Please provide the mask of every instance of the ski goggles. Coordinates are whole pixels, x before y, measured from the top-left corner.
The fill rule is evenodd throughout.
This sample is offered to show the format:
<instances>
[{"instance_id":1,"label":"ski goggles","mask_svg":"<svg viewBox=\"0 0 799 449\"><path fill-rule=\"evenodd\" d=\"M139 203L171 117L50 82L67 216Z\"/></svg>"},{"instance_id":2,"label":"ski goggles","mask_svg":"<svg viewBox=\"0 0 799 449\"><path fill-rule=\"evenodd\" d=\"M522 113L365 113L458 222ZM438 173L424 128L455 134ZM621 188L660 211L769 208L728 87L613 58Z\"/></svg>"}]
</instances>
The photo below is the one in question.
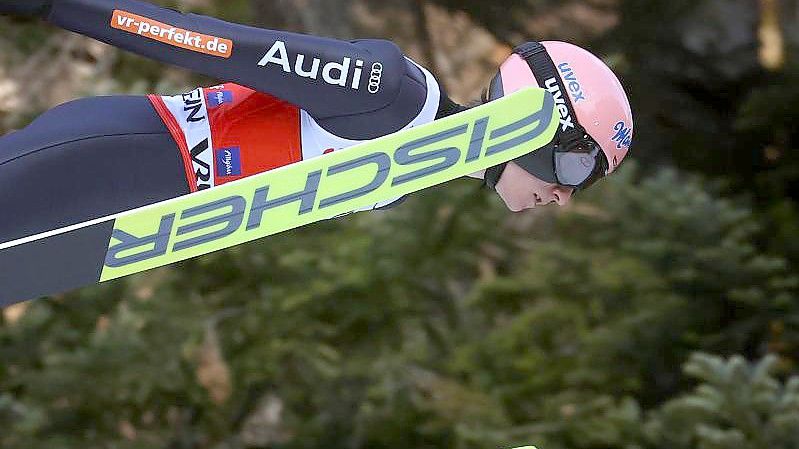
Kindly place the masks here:
<instances>
[{"instance_id":1,"label":"ski goggles","mask_svg":"<svg viewBox=\"0 0 799 449\"><path fill-rule=\"evenodd\" d=\"M529 65L540 86L552 86L553 79L557 82L557 86L560 90L560 104L565 106L572 120L564 120L552 142L548 145L514 160L517 165L529 173L544 181L580 190L586 189L607 174L609 163L601 147L576 120L577 116L569 97L568 92L556 70L555 65L543 45L537 42L529 42L514 49L514 53L520 55ZM485 176L485 184L494 190L506 167L507 163L487 169Z\"/></svg>"}]
</instances>

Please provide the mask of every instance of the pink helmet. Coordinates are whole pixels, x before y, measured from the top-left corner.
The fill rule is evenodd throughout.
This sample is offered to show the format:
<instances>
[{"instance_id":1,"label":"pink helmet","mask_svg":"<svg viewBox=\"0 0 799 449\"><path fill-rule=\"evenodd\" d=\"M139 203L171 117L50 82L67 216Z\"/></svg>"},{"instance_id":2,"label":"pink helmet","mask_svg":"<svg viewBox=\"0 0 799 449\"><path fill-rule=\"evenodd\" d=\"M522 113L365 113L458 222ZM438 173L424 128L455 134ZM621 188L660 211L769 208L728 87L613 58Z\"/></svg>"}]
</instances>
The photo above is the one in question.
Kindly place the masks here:
<instances>
[{"instance_id":1,"label":"pink helmet","mask_svg":"<svg viewBox=\"0 0 799 449\"><path fill-rule=\"evenodd\" d=\"M549 149L540 149L515 162L531 173L546 181L582 188L611 173L617 168L629 151L633 135L633 117L627 96L619 80L607 65L591 53L575 45L562 42L548 41L543 43L531 42L517 47L514 52L501 66L489 89L488 99L492 100L529 86L538 86L548 90L555 98L561 117L560 135ZM486 177L487 183L493 187L498 180L504 166L488 171ZM602 151L595 150L597 162L595 167L588 146L574 145L575 141L580 141L584 138ZM591 164L590 175L569 170L570 162L581 169ZM569 144L580 157L571 159L563 153Z\"/></svg>"}]
</instances>

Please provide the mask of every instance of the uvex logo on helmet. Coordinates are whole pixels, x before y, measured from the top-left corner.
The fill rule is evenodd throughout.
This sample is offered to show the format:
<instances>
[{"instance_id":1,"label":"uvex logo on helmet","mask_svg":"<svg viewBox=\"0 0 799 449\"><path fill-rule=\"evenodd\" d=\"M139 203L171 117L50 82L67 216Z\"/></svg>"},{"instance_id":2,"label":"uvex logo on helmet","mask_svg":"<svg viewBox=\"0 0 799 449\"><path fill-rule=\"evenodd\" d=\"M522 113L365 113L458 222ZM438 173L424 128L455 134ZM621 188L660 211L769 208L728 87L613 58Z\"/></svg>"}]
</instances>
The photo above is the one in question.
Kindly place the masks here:
<instances>
[{"instance_id":1,"label":"uvex logo on helmet","mask_svg":"<svg viewBox=\"0 0 799 449\"><path fill-rule=\"evenodd\" d=\"M561 122L561 131L565 132L570 129L574 129L575 127L573 120L568 107L566 105L566 101L561 91L560 86L556 78L547 79L545 83L546 89L553 95L556 105L561 117L560 124Z\"/></svg>"},{"instance_id":2,"label":"uvex logo on helmet","mask_svg":"<svg viewBox=\"0 0 799 449\"><path fill-rule=\"evenodd\" d=\"M325 83L336 86L347 87L357 91L361 88L365 61L358 59L354 60L354 69L352 58L344 57L341 62L335 61L328 62L323 65L320 58L308 58L304 53L298 53L293 65L285 42L277 40L258 63L258 66L265 67L271 64L281 67L284 72L291 73L304 78L318 80L320 76ZM383 73L383 65L379 62L372 65L368 85L368 93L375 94L379 91ZM307 59L311 59L310 64L305 63Z\"/></svg>"},{"instance_id":3,"label":"uvex logo on helmet","mask_svg":"<svg viewBox=\"0 0 799 449\"><path fill-rule=\"evenodd\" d=\"M577 75L568 62L565 62L558 65L558 68L563 76L564 81L567 82L569 92L572 96L575 106L581 102L587 99Z\"/></svg>"}]
</instances>

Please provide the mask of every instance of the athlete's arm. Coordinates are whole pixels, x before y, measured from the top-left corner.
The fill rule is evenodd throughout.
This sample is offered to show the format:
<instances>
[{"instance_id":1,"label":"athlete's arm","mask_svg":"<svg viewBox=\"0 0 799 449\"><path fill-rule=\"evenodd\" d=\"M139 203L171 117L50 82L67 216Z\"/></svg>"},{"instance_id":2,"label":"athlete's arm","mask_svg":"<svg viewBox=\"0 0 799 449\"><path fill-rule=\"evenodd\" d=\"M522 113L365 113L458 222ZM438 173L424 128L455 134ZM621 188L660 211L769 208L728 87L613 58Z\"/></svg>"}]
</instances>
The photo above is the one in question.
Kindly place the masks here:
<instances>
[{"instance_id":1,"label":"athlete's arm","mask_svg":"<svg viewBox=\"0 0 799 449\"><path fill-rule=\"evenodd\" d=\"M233 82L270 94L296 105L307 111L316 119L341 128L353 138L371 138L400 129L412 120L424 105L427 91L422 72L405 58L396 45L387 40L361 40L349 42L300 34L255 28L194 14L187 14L135 0L55 0L46 19L53 24L150 58L184 67L198 73ZM386 115L387 120L371 120L370 135L364 135L363 123L359 128L347 131L355 116L361 119L363 114Z\"/></svg>"}]
</instances>

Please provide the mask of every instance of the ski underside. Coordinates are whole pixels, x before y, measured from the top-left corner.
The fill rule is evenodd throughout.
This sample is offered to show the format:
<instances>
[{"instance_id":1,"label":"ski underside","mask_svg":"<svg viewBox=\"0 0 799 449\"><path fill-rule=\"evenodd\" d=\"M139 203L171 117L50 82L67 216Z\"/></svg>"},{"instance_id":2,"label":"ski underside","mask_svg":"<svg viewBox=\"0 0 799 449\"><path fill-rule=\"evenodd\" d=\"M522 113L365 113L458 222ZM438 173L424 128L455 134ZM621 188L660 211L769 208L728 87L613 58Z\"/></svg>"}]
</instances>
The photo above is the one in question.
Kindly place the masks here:
<instances>
[{"instance_id":1,"label":"ski underside","mask_svg":"<svg viewBox=\"0 0 799 449\"><path fill-rule=\"evenodd\" d=\"M315 222L336 217L367 206L407 195L512 160L548 144L554 137L560 120L553 97L543 89L529 88L455 115L313 159L293 164L210 189L107 217L0 244L0 307L126 276L210 253Z\"/></svg>"}]
</instances>

